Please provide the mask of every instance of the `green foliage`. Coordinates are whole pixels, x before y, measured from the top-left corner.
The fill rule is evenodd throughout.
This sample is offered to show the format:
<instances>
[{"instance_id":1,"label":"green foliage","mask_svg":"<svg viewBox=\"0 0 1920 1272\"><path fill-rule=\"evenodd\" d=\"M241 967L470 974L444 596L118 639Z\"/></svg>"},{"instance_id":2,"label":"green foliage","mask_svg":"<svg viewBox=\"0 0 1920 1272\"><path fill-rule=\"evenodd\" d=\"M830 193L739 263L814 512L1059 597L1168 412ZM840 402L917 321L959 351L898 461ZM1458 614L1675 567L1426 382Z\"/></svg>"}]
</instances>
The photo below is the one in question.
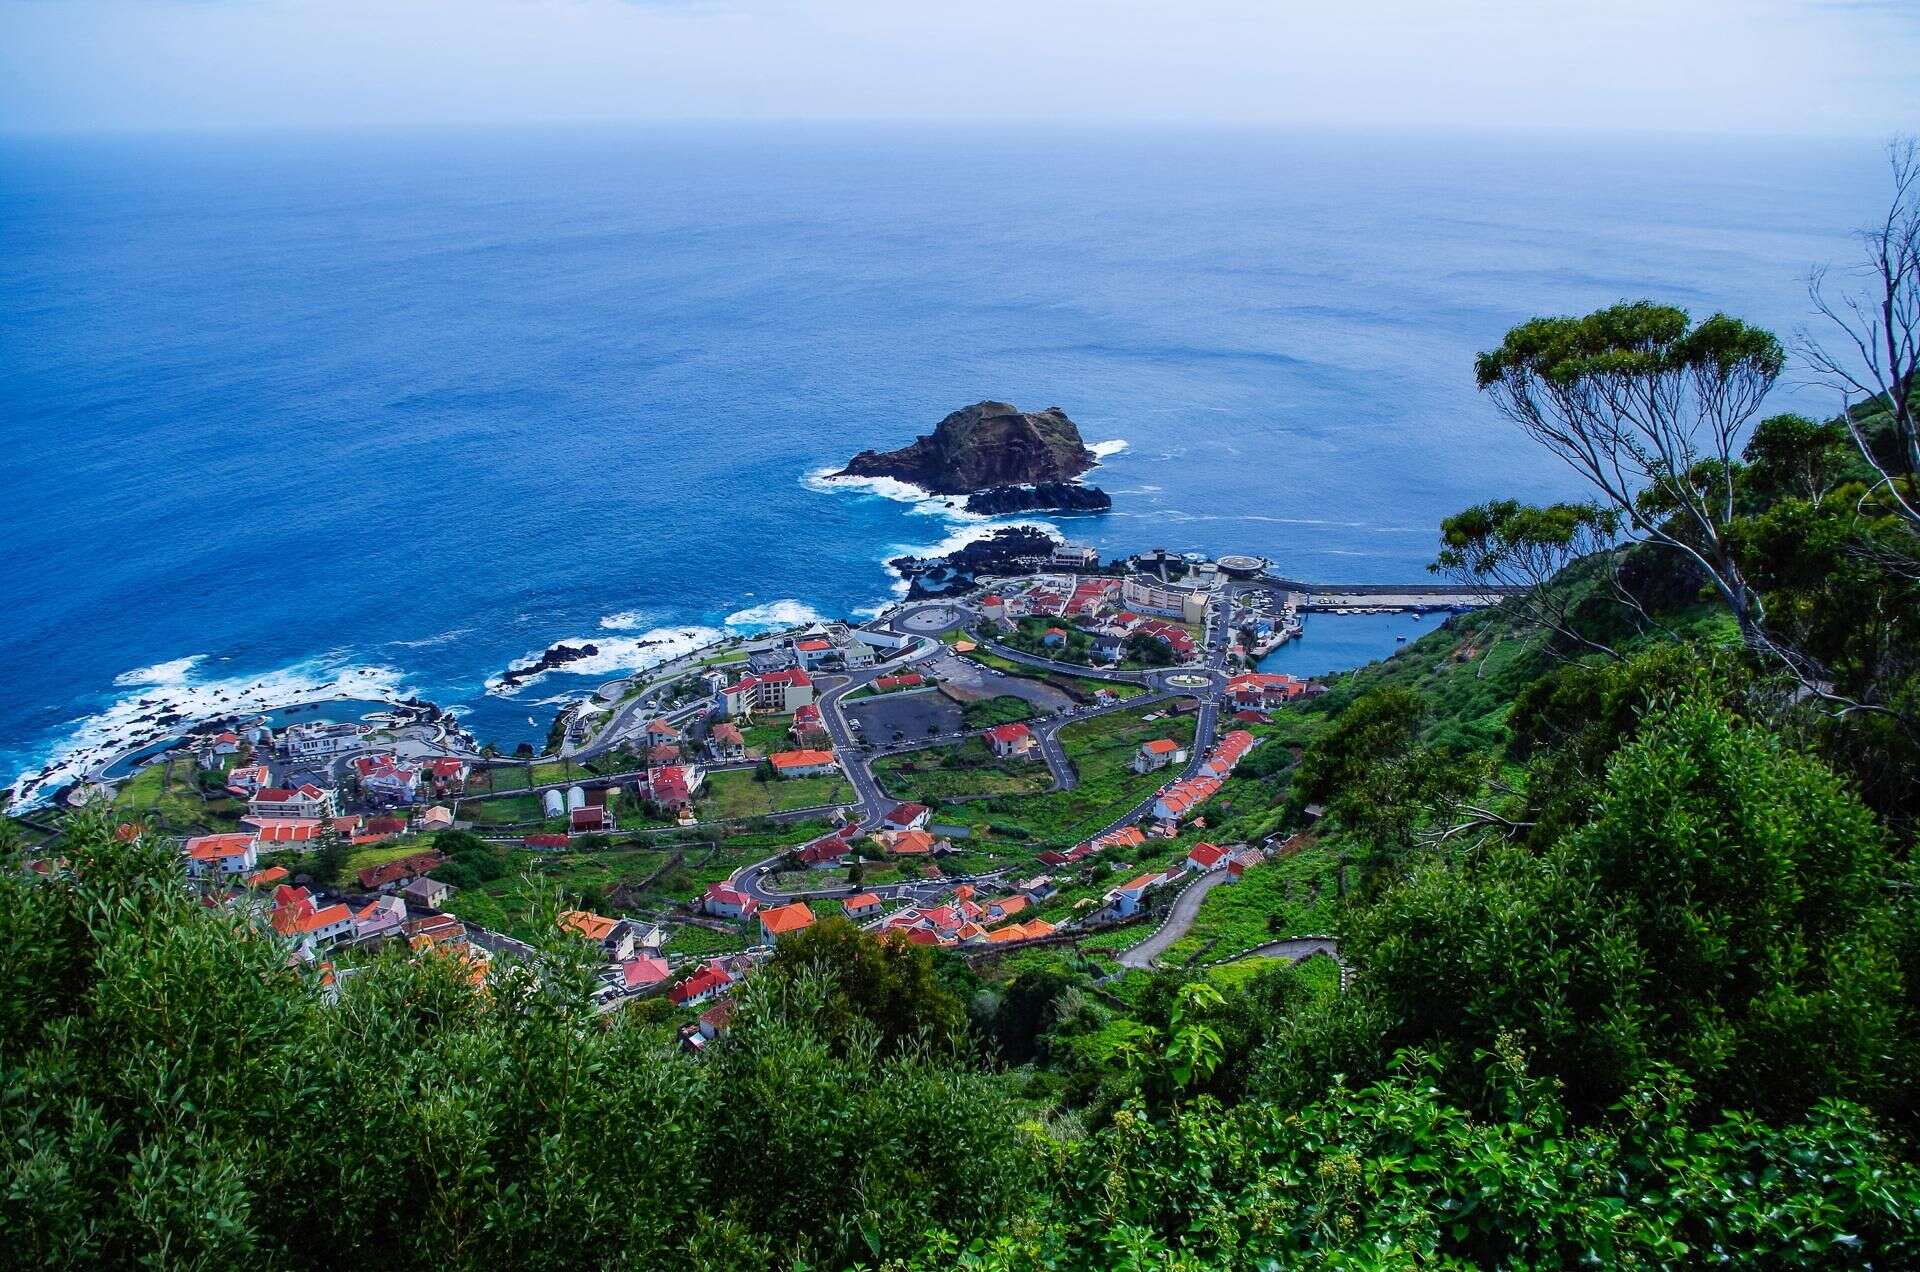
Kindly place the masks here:
<instances>
[{"instance_id":1,"label":"green foliage","mask_svg":"<svg viewBox=\"0 0 1920 1272\"><path fill-rule=\"evenodd\" d=\"M1909 1054L1914 1034L1911 1006L1891 948L1895 916L1884 885L1892 863L1870 815L1828 771L1697 693L1653 714L1611 764L1593 818L1542 853L1500 845L1468 858L1427 860L1349 922L1348 951L1364 967L1363 982L1392 1018L1392 1040L1429 1045L1458 1067L1508 1032L1525 1040L1542 1071L1564 1085L1572 1108L1590 1112L1618 1100L1658 1064L1676 1064L1716 1099L1776 1116L1797 1116L1822 1098L1844 1097L1893 1109L1909 1106L1911 1066L1888 1059Z\"/></svg>"},{"instance_id":2,"label":"green foliage","mask_svg":"<svg viewBox=\"0 0 1920 1272\"><path fill-rule=\"evenodd\" d=\"M965 1034L965 1012L959 1000L938 982L929 949L911 944L898 934L877 940L843 917L822 918L807 929L782 938L763 973L771 981L795 981L811 976L825 977L828 987L814 1006L814 1024L839 1055L858 1047L870 1032L880 1055L894 1055L912 1044L952 1046Z\"/></svg>"}]
</instances>

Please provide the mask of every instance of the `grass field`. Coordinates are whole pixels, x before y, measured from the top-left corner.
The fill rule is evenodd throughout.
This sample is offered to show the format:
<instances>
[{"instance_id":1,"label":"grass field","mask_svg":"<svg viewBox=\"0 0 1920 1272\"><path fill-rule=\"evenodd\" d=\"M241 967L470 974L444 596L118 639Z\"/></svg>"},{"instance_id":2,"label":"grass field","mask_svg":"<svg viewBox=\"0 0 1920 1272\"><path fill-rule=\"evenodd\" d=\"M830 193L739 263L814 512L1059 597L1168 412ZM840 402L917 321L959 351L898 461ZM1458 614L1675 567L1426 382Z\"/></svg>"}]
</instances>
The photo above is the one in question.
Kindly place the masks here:
<instances>
[{"instance_id":1,"label":"grass field","mask_svg":"<svg viewBox=\"0 0 1920 1272\"><path fill-rule=\"evenodd\" d=\"M963 721L968 729L980 729L1031 719L1035 713L1033 705L1022 698L1010 694L997 696L966 704L962 710Z\"/></svg>"},{"instance_id":2,"label":"grass field","mask_svg":"<svg viewBox=\"0 0 1920 1272\"><path fill-rule=\"evenodd\" d=\"M709 774L697 796L696 813L703 820L756 817L772 813L851 802L854 797L851 785L840 775L761 782L754 770L731 770Z\"/></svg>"},{"instance_id":3,"label":"grass field","mask_svg":"<svg viewBox=\"0 0 1920 1272\"><path fill-rule=\"evenodd\" d=\"M763 716L755 716L751 722L740 726L744 745L751 755L763 756L774 751L789 749L794 745L788 733L791 726L791 716Z\"/></svg>"},{"instance_id":4,"label":"grass field","mask_svg":"<svg viewBox=\"0 0 1920 1272\"><path fill-rule=\"evenodd\" d=\"M455 812L459 819L481 825L529 825L545 821L541 796L530 794L462 801ZM559 824L561 819L555 818L555 825Z\"/></svg>"},{"instance_id":5,"label":"grass field","mask_svg":"<svg viewBox=\"0 0 1920 1272\"><path fill-rule=\"evenodd\" d=\"M204 793L199 785L199 770L191 756L173 756L144 767L118 789L111 807L116 819L138 820L152 830L176 833L195 833L238 829L238 820L247 811L244 804L222 790Z\"/></svg>"},{"instance_id":6,"label":"grass field","mask_svg":"<svg viewBox=\"0 0 1920 1272\"><path fill-rule=\"evenodd\" d=\"M922 802L963 797L1031 795L1047 791L1053 783L1048 768L1036 754L1032 759L998 760L983 739L976 737L954 746L927 749L879 759L871 767L889 794Z\"/></svg>"},{"instance_id":7,"label":"grass field","mask_svg":"<svg viewBox=\"0 0 1920 1272\"><path fill-rule=\"evenodd\" d=\"M1069 845L1100 831L1171 778L1167 771L1139 775L1128 768L1141 741L1165 736L1190 746L1194 729L1193 717L1168 716L1162 704L1153 711L1118 712L1069 724L1060 730L1061 742L1080 779L1074 790L1022 798L996 799L980 807L996 825L1019 828L1031 835L1034 849ZM1159 718L1146 722L1145 715L1155 715Z\"/></svg>"},{"instance_id":8,"label":"grass field","mask_svg":"<svg viewBox=\"0 0 1920 1272\"><path fill-rule=\"evenodd\" d=\"M360 870L432 850L434 835L428 835L409 837L401 841L377 844L351 850L348 854L342 877L349 879Z\"/></svg>"}]
</instances>

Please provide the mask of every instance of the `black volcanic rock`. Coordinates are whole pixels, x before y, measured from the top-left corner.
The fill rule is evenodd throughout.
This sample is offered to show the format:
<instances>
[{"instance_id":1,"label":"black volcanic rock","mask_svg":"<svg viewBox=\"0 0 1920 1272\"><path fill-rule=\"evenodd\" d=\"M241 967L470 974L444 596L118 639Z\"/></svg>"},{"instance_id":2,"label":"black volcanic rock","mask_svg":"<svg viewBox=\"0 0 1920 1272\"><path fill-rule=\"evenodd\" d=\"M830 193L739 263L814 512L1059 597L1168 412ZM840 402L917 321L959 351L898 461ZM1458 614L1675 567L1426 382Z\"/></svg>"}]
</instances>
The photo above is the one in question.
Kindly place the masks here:
<instances>
[{"instance_id":1,"label":"black volcanic rock","mask_svg":"<svg viewBox=\"0 0 1920 1272\"><path fill-rule=\"evenodd\" d=\"M947 415L931 434L918 437L911 445L890 452L862 451L837 476L886 477L908 482L937 494L966 494L996 487L1067 482L1094 466L1097 457L1084 445L1076 425L1057 407L1030 414L1003 402L983 401Z\"/></svg>"},{"instance_id":2,"label":"black volcanic rock","mask_svg":"<svg viewBox=\"0 0 1920 1272\"><path fill-rule=\"evenodd\" d=\"M966 510L973 513L994 516L1037 510L1069 512L1102 512L1111 508L1112 500L1102 489L1071 482L1047 482L1031 486L1018 485L998 486L971 494L965 502Z\"/></svg>"},{"instance_id":3,"label":"black volcanic rock","mask_svg":"<svg viewBox=\"0 0 1920 1272\"><path fill-rule=\"evenodd\" d=\"M944 556L921 558L906 556L892 559L888 564L909 583L909 600L963 592L971 588L979 574L1018 574L1048 560L1059 540L1041 530L1023 526L1003 528L982 539L975 540Z\"/></svg>"},{"instance_id":4,"label":"black volcanic rock","mask_svg":"<svg viewBox=\"0 0 1920 1272\"><path fill-rule=\"evenodd\" d=\"M595 656L599 653L596 645L589 643L577 646L558 643L548 648L533 662L508 668L497 679L499 686L510 689L518 688L522 683L548 671L557 670L572 662Z\"/></svg>"}]
</instances>

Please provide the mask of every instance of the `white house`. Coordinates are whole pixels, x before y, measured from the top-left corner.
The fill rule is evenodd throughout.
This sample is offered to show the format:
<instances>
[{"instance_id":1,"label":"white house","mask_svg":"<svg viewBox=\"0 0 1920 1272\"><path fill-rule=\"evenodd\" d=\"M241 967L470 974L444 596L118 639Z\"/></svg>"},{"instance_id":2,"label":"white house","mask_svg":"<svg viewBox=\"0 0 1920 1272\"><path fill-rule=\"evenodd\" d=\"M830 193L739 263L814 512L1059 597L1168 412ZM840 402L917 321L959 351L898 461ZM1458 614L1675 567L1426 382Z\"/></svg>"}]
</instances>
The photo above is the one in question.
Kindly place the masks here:
<instances>
[{"instance_id":1,"label":"white house","mask_svg":"<svg viewBox=\"0 0 1920 1272\"><path fill-rule=\"evenodd\" d=\"M399 896L389 895L377 898L353 915L354 939L362 939L398 933L406 918L406 906Z\"/></svg>"},{"instance_id":2,"label":"white house","mask_svg":"<svg viewBox=\"0 0 1920 1272\"><path fill-rule=\"evenodd\" d=\"M1141 743L1132 762L1133 771L1140 774L1156 771L1175 763L1184 762L1188 752L1172 739L1153 739Z\"/></svg>"},{"instance_id":3,"label":"white house","mask_svg":"<svg viewBox=\"0 0 1920 1272\"><path fill-rule=\"evenodd\" d=\"M782 778L821 776L837 771L837 761L830 750L805 749L779 752L768 757L777 775Z\"/></svg>"},{"instance_id":4,"label":"white house","mask_svg":"<svg viewBox=\"0 0 1920 1272\"><path fill-rule=\"evenodd\" d=\"M361 724L314 721L289 726L282 730L277 745L284 754L294 758L325 758L356 748L369 729Z\"/></svg>"},{"instance_id":5,"label":"white house","mask_svg":"<svg viewBox=\"0 0 1920 1272\"><path fill-rule=\"evenodd\" d=\"M1164 881L1164 876L1156 872L1138 876L1105 894L1105 902L1121 917L1128 917L1139 911L1148 892Z\"/></svg>"},{"instance_id":6,"label":"white house","mask_svg":"<svg viewBox=\"0 0 1920 1272\"><path fill-rule=\"evenodd\" d=\"M902 831L923 829L930 819L931 811L926 805L912 802L905 802L897 805L882 818L882 831Z\"/></svg>"},{"instance_id":7,"label":"white house","mask_svg":"<svg viewBox=\"0 0 1920 1272\"><path fill-rule=\"evenodd\" d=\"M723 689L720 695L723 712L729 716L745 716L757 711L788 715L800 706L814 703L814 681L804 669L792 668L755 675L749 675Z\"/></svg>"},{"instance_id":8,"label":"white house","mask_svg":"<svg viewBox=\"0 0 1920 1272\"><path fill-rule=\"evenodd\" d=\"M1198 873L1206 873L1219 868L1226 863L1229 857L1227 850L1211 843L1205 841L1194 844L1186 858L1186 866Z\"/></svg>"},{"instance_id":9,"label":"white house","mask_svg":"<svg viewBox=\"0 0 1920 1272\"><path fill-rule=\"evenodd\" d=\"M229 877L252 872L258 865L256 838L249 832L204 835L188 839L184 846L188 872L192 878Z\"/></svg>"},{"instance_id":10,"label":"white house","mask_svg":"<svg viewBox=\"0 0 1920 1272\"><path fill-rule=\"evenodd\" d=\"M989 746L995 755L1001 758L1024 758L1036 744L1037 740L1029 727L1023 723L1014 722L1000 725L987 730L984 735Z\"/></svg>"},{"instance_id":11,"label":"white house","mask_svg":"<svg viewBox=\"0 0 1920 1272\"><path fill-rule=\"evenodd\" d=\"M700 901L700 908L710 915L727 918L741 918L751 916L757 908L757 902L747 894L724 883L716 883L709 886Z\"/></svg>"},{"instance_id":12,"label":"white house","mask_svg":"<svg viewBox=\"0 0 1920 1272\"><path fill-rule=\"evenodd\" d=\"M296 789L268 788L257 790L249 801L249 815L255 817L315 820L335 816L336 810L334 792L307 782Z\"/></svg>"}]
</instances>

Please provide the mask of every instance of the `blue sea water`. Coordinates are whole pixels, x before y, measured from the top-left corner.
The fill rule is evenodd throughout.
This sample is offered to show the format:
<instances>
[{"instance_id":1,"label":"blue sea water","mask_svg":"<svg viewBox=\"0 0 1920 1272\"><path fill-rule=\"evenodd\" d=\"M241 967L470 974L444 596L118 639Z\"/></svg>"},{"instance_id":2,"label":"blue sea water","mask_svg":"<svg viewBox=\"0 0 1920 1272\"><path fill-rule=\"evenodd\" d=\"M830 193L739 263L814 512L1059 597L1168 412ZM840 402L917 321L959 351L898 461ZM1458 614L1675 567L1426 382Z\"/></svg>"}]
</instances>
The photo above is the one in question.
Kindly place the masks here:
<instances>
[{"instance_id":1,"label":"blue sea water","mask_svg":"<svg viewBox=\"0 0 1920 1272\"><path fill-rule=\"evenodd\" d=\"M1257 662L1258 669L1265 672L1284 673L1304 678L1349 669L1390 655L1443 624L1446 615L1401 613L1373 614L1310 613L1303 615L1302 636L1278 647Z\"/></svg>"},{"instance_id":2,"label":"blue sea water","mask_svg":"<svg viewBox=\"0 0 1920 1272\"><path fill-rule=\"evenodd\" d=\"M1470 359L1518 319L1648 295L1788 329L1804 318L1807 266L1840 257L1879 193L1872 144L1616 139L674 126L664 129L0 140L0 614L0 773L11 776L168 708L200 712L256 695L407 689L463 709L478 736L508 743L543 735L553 700L705 633L883 603L894 585L882 559L976 529L937 507L808 482L861 447L896 445L983 396L1066 408L1090 439L1126 441L1092 477L1116 498L1111 515L1055 523L1111 553L1152 547L1263 552L1296 577L1384 582L1420 574L1442 515L1487 496L1552 497L1576 488L1474 395ZM504 666L567 638L600 644L589 675L551 676L509 697L485 690ZM1778 405L1827 410L1823 397L1787 386Z\"/></svg>"}]
</instances>

